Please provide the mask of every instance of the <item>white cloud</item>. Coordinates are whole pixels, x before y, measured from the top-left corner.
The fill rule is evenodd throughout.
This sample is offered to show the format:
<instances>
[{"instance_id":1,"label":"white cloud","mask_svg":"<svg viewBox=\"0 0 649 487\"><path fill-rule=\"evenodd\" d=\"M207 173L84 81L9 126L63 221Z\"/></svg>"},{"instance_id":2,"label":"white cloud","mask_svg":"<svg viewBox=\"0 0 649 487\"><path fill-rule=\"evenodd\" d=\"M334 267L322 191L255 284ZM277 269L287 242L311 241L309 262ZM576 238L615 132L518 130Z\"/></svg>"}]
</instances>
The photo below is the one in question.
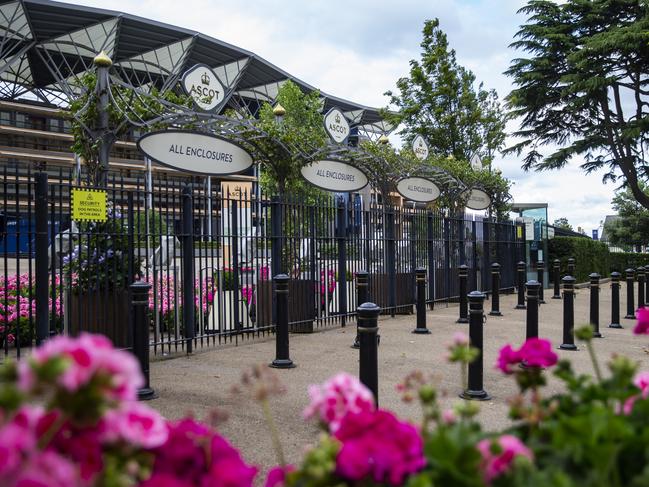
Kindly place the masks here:
<instances>
[{"instance_id":1,"label":"white cloud","mask_svg":"<svg viewBox=\"0 0 649 487\"><path fill-rule=\"evenodd\" d=\"M507 69L510 59L520 54L508 49L519 24L526 20L515 12L527 2L520 0L404 0L398 2L359 0L353 2L338 0L321 1L232 0L113 0L109 8L195 30L251 51L302 80L330 94L370 106L381 107L388 104L383 92L394 88L397 79L407 74L410 60L419 56L422 26L425 19L438 17L442 28L448 35L450 46L456 50L458 61L473 71L486 88L496 88L501 98L511 90L511 81L501 73ZM612 213L609 202L613 192L613 185L602 186L600 174L585 176L574 163L560 172L526 173L520 169L520 161L509 157L497 159L495 165L516 183L512 191L517 202L548 201L550 220L564 216L575 226L581 226L589 233L606 214ZM104 8L105 0L81 0L74 2ZM598 196L598 203L590 200L590 196Z\"/></svg>"}]
</instances>

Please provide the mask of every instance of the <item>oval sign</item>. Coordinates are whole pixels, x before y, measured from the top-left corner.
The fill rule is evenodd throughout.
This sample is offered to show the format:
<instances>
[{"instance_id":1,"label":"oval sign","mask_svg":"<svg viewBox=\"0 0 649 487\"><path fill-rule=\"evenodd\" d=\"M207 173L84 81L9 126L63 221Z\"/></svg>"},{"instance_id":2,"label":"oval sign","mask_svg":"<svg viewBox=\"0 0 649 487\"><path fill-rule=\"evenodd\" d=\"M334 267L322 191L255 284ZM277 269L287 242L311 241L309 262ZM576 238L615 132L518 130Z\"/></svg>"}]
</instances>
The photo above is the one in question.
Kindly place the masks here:
<instances>
[{"instance_id":1,"label":"oval sign","mask_svg":"<svg viewBox=\"0 0 649 487\"><path fill-rule=\"evenodd\" d=\"M184 171L209 175L229 175L243 172L252 166L253 160L249 153L238 145L214 135L201 133L176 130L167 130L147 134L140 138L137 143L140 150L151 159L161 164Z\"/></svg>"},{"instance_id":2,"label":"oval sign","mask_svg":"<svg viewBox=\"0 0 649 487\"><path fill-rule=\"evenodd\" d=\"M469 208L475 210L483 210L488 208L491 203L491 199L487 193L477 188L470 189L469 196L466 205Z\"/></svg>"},{"instance_id":3,"label":"oval sign","mask_svg":"<svg viewBox=\"0 0 649 487\"><path fill-rule=\"evenodd\" d=\"M341 110L334 107L325 115L324 120L325 129L332 139L337 143L342 143L346 140L350 133L350 126Z\"/></svg>"},{"instance_id":4,"label":"oval sign","mask_svg":"<svg viewBox=\"0 0 649 487\"><path fill-rule=\"evenodd\" d=\"M406 199L419 202L431 202L438 198L440 194L440 191L437 185L432 181L428 179L420 177L412 177L408 178L404 178L397 183L397 191Z\"/></svg>"},{"instance_id":5,"label":"oval sign","mask_svg":"<svg viewBox=\"0 0 649 487\"><path fill-rule=\"evenodd\" d=\"M413 140L412 145L412 149L415 155L419 160L423 160L427 158L429 154L429 149L428 145L425 140L421 135L417 135Z\"/></svg>"},{"instance_id":6,"label":"oval sign","mask_svg":"<svg viewBox=\"0 0 649 487\"><path fill-rule=\"evenodd\" d=\"M197 106L204 111L212 111L219 107L225 100L225 88L214 71L208 66L204 64L197 64L187 71L182 78L182 84L187 94L192 97Z\"/></svg>"},{"instance_id":7,"label":"oval sign","mask_svg":"<svg viewBox=\"0 0 649 487\"><path fill-rule=\"evenodd\" d=\"M302 176L310 183L324 190L335 192L351 192L358 191L363 188L368 184L368 180L365 174L358 169L348 164L342 162L329 160L316 161L301 169Z\"/></svg>"}]
</instances>

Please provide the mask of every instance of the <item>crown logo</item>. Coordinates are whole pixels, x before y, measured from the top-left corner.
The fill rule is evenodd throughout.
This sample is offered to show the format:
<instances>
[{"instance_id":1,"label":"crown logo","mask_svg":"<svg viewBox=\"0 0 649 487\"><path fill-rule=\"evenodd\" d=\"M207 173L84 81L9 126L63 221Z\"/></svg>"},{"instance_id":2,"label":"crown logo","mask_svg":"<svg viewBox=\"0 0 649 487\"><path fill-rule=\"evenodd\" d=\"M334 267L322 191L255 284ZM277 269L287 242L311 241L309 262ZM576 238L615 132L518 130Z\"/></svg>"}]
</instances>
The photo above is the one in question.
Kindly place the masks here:
<instances>
[{"instance_id":1,"label":"crown logo","mask_svg":"<svg viewBox=\"0 0 649 487\"><path fill-rule=\"evenodd\" d=\"M201 81L203 85L209 85L210 83L210 78L207 72L204 72L201 78Z\"/></svg>"},{"instance_id":2,"label":"crown logo","mask_svg":"<svg viewBox=\"0 0 649 487\"><path fill-rule=\"evenodd\" d=\"M341 121L340 115L337 112L335 115L335 123L340 123Z\"/></svg>"},{"instance_id":3,"label":"crown logo","mask_svg":"<svg viewBox=\"0 0 649 487\"><path fill-rule=\"evenodd\" d=\"M422 144L421 138L418 142L419 147L422 148L423 146L423 142Z\"/></svg>"}]
</instances>

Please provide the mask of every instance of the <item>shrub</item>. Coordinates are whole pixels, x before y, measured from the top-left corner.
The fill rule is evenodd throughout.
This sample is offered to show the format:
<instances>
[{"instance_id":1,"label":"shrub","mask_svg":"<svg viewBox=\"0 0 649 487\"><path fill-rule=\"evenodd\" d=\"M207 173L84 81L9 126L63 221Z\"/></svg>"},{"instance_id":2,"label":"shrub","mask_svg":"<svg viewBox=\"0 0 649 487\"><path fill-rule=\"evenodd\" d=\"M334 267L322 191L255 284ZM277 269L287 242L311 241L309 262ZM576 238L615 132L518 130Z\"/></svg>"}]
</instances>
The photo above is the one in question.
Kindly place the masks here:
<instances>
[{"instance_id":1,"label":"shrub","mask_svg":"<svg viewBox=\"0 0 649 487\"><path fill-rule=\"evenodd\" d=\"M561 271L562 275L567 274L567 262L568 258L575 258L575 270L577 282L584 282L588 281L588 275L594 272L607 276L610 271L610 253L607 246L603 243L586 238L572 237L555 237L554 239L550 239L548 245L549 260L547 264L551 266L553 261L558 258L561 262Z\"/></svg>"}]
</instances>

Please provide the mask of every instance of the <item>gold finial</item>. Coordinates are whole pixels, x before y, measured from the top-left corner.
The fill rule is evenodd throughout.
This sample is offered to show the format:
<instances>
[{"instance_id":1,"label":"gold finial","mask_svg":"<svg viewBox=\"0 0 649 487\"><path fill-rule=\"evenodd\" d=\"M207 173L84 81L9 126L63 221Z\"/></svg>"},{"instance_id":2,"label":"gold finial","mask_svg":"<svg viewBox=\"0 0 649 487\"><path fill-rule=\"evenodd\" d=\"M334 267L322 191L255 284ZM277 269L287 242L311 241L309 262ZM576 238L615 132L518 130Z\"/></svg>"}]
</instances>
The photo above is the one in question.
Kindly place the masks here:
<instances>
[{"instance_id":1,"label":"gold finial","mask_svg":"<svg viewBox=\"0 0 649 487\"><path fill-rule=\"evenodd\" d=\"M378 142L381 144L385 144L389 143L389 138L384 134L379 137Z\"/></svg>"},{"instance_id":2,"label":"gold finial","mask_svg":"<svg viewBox=\"0 0 649 487\"><path fill-rule=\"evenodd\" d=\"M102 50L94 59L93 61L96 66L101 67L109 67L113 65L111 58Z\"/></svg>"},{"instance_id":3,"label":"gold finial","mask_svg":"<svg viewBox=\"0 0 649 487\"><path fill-rule=\"evenodd\" d=\"M277 103L273 109L273 114L278 117L281 117L285 115L286 111L285 109L281 104Z\"/></svg>"}]
</instances>

